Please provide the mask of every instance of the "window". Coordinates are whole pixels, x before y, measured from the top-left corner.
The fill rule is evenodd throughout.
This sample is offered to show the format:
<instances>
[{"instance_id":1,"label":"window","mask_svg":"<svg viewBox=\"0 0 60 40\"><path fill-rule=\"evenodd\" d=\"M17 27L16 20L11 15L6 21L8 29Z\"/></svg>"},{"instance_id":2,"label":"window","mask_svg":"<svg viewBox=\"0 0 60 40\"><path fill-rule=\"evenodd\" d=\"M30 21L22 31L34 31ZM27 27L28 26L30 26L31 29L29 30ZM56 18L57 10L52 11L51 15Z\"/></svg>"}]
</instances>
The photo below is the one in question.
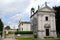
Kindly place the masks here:
<instances>
[{"instance_id":1,"label":"window","mask_svg":"<svg viewBox=\"0 0 60 40\"><path fill-rule=\"evenodd\" d=\"M23 23L22 24L23 26Z\"/></svg>"},{"instance_id":2,"label":"window","mask_svg":"<svg viewBox=\"0 0 60 40\"><path fill-rule=\"evenodd\" d=\"M23 32L23 27L22 30Z\"/></svg>"},{"instance_id":3,"label":"window","mask_svg":"<svg viewBox=\"0 0 60 40\"><path fill-rule=\"evenodd\" d=\"M48 21L48 17L45 17L45 20Z\"/></svg>"}]
</instances>

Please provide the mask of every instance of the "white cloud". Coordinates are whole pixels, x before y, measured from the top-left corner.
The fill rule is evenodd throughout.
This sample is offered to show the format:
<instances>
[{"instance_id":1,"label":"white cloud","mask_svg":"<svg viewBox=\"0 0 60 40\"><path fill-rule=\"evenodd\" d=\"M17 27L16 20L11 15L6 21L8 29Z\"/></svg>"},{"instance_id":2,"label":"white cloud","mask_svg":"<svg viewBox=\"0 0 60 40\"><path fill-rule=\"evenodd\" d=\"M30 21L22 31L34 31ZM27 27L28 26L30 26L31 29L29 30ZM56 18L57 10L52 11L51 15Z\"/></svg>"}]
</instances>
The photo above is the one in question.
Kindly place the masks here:
<instances>
[{"instance_id":1,"label":"white cloud","mask_svg":"<svg viewBox=\"0 0 60 40\"><path fill-rule=\"evenodd\" d=\"M19 10L20 11L24 11L29 4L30 2L27 0L8 0L2 1L0 0L1 1L0 6L1 4L0 9L1 13L0 14L6 15L8 14L11 15L9 14L14 14L15 12Z\"/></svg>"}]
</instances>

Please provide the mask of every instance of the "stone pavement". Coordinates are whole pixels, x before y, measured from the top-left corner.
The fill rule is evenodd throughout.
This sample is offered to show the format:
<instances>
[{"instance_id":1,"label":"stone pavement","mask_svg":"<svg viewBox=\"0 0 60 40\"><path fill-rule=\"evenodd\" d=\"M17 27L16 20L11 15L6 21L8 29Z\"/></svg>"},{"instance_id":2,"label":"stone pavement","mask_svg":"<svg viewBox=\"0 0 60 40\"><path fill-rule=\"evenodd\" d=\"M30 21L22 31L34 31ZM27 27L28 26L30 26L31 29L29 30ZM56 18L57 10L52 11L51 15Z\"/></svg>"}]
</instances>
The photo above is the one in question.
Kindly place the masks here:
<instances>
[{"instance_id":1,"label":"stone pavement","mask_svg":"<svg viewBox=\"0 0 60 40\"><path fill-rule=\"evenodd\" d=\"M12 35L8 37L3 39L4 40L16 40L14 35Z\"/></svg>"}]
</instances>

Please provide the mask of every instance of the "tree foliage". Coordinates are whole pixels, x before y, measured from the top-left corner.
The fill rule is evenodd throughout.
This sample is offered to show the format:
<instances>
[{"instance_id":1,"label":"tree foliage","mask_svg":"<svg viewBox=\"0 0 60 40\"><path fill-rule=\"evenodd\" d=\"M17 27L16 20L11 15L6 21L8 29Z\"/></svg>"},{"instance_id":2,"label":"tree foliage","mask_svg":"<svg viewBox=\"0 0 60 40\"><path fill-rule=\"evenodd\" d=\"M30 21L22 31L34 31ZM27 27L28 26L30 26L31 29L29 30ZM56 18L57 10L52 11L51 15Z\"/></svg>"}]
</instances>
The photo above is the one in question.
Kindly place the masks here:
<instances>
[{"instance_id":1,"label":"tree foliage","mask_svg":"<svg viewBox=\"0 0 60 40\"><path fill-rule=\"evenodd\" d=\"M4 25L1 19L0 20L0 35L2 36L3 29Z\"/></svg>"},{"instance_id":2,"label":"tree foliage","mask_svg":"<svg viewBox=\"0 0 60 40\"><path fill-rule=\"evenodd\" d=\"M56 24L57 34L59 34L60 32L60 6L56 7L56 6L52 8L57 12L55 12L56 16L55 15L56 20Z\"/></svg>"},{"instance_id":3,"label":"tree foliage","mask_svg":"<svg viewBox=\"0 0 60 40\"><path fill-rule=\"evenodd\" d=\"M6 26L5 29L9 30L10 28L10 26Z\"/></svg>"}]
</instances>

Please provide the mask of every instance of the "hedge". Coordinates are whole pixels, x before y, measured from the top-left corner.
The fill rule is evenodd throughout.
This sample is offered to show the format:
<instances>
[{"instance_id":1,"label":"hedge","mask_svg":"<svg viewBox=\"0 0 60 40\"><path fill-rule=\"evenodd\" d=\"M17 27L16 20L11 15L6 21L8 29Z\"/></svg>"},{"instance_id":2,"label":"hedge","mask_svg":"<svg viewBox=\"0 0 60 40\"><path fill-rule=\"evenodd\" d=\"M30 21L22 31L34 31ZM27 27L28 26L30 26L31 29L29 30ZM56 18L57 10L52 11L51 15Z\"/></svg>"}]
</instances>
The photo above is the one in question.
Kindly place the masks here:
<instances>
[{"instance_id":1,"label":"hedge","mask_svg":"<svg viewBox=\"0 0 60 40\"><path fill-rule=\"evenodd\" d=\"M33 32L31 31L16 31L15 34L33 34Z\"/></svg>"}]
</instances>

